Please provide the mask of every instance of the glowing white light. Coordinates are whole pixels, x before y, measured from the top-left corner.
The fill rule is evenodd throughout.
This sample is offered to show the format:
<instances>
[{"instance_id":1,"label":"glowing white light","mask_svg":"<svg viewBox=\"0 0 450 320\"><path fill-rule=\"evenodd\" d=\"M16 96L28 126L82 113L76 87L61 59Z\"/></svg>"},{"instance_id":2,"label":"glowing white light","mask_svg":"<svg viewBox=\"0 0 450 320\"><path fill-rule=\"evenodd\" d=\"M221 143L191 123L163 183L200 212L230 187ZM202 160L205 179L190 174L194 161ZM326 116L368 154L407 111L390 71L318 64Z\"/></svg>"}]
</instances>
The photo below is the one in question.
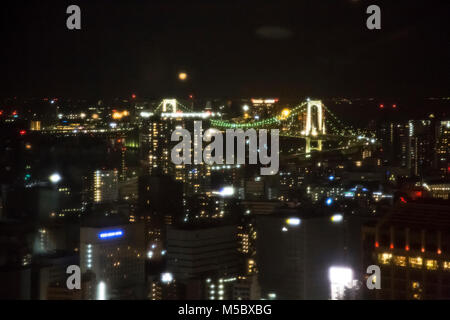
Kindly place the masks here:
<instances>
[{"instance_id":1,"label":"glowing white light","mask_svg":"<svg viewBox=\"0 0 450 320\"><path fill-rule=\"evenodd\" d=\"M116 128L117 127L117 123L115 123L113 122L108 125L112 128Z\"/></svg>"},{"instance_id":2,"label":"glowing white light","mask_svg":"<svg viewBox=\"0 0 450 320\"><path fill-rule=\"evenodd\" d=\"M337 300L342 299L346 288L351 288L353 280L353 272L351 268L345 267L340 267L334 266L329 268L329 278L331 286L331 300Z\"/></svg>"},{"instance_id":3,"label":"glowing white light","mask_svg":"<svg viewBox=\"0 0 450 320\"><path fill-rule=\"evenodd\" d=\"M161 276L161 281L164 283L168 283L172 281L173 281L173 275L170 273L163 273Z\"/></svg>"},{"instance_id":4,"label":"glowing white light","mask_svg":"<svg viewBox=\"0 0 450 320\"><path fill-rule=\"evenodd\" d=\"M225 187L220 190L220 191L216 192L218 191L213 192L213 193L221 196L224 197L233 195L235 191L233 187Z\"/></svg>"},{"instance_id":5,"label":"glowing white light","mask_svg":"<svg viewBox=\"0 0 450 320\"><path fill-rule=\"evenodd\" d=\"M153 115L153 113L145 111L142 111L140 114L140 116L144 118L148 118Z\"/></svg>"},{"instance_id":6,"label":"glowing white light","mask_svg":"<svg viewBox=\"0 0 450 320\"><path fill-rule=\"evenodd\" d=\"M147 255L148 259L151 259L153 256L154 252L152 251L148 251Z\"/></svg>"},{"instance_id":7,"label":"glowing white light","mask_svg":"<svg viewBox=\"0 0 450 320\"><path fill-rule=\"evenodd\" d=\"M249 110L249 106L248 105L244 105L243 108L244 111L248 111Z\"/></svg>"},{"instance_id":8,"label":"glowing white light","mask_svg":"<svg viewBox=\"0 0 450 320\"><path fill-rule=\"evenodd\" d=\"M106 284L102 281L98 283L97 290L97 300L106 300Z\"/></svg>"},{"instance_id":9,"label":"glowing white light","mask_svg":"<svg viewBox=\"0 0 450 320\"><path fill-rule=\"evenodd\" d=\"M191 113L175 112L170 113L166 112L162 112L164 113L161 113L161 117L166 118L204 118L211 117L213 114L210 112L189 112Z\"/></svg>"},{"instance_id":10,"label":"glowing white light","mask_svg":"<svg viewBox=\"0 0 450 320\"><path fill-rule=\"evenodd\" d=\"M59 182L62 178L61 177L58 173L53 173L55 174L52 174L49 178L50 181L55 184Z\"/></svg>"},{"instance_id":11,"label":"glowing white light","mask_svg":"<svg viewBox=\"0 0 450 320\"><path fill-rule=\"evenodd\" d=\"M336 214L332 216L331 219L332 222L342 222L343 220L343 215L341 214Z\"/></svg>"},{"instance_id":12,"label":"glowing white light","mask_svg":"<svg viewBox=\"0 0 450 320\"><path fill-rule=\"evenodd\" d=\"M298 218L290 218L286 220L286 222L287 224L292 226L296 226L300 225L301 220Z\"/></svg>"}]
</instances>

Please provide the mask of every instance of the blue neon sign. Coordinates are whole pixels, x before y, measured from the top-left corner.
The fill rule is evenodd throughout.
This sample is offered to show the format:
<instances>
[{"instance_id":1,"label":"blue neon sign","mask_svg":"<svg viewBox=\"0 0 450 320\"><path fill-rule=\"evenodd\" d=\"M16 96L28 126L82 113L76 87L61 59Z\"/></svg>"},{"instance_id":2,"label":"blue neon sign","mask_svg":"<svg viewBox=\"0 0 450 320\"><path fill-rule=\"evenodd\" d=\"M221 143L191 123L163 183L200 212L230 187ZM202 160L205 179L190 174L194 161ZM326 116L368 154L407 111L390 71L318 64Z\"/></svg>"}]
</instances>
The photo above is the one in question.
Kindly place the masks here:
<instances>
[{"instance_id":1,"label":"blue neon sign","mask_svg":"<svg viewBox=\"0 0 450 320\"><path fill-rule=\"evenodd\" d=\"M112 230L99 233L98 237L101 239L106 239L117 238L122 237L124 233L123 230L119 229L117 230Z\"/></svg>"}]
</instances>

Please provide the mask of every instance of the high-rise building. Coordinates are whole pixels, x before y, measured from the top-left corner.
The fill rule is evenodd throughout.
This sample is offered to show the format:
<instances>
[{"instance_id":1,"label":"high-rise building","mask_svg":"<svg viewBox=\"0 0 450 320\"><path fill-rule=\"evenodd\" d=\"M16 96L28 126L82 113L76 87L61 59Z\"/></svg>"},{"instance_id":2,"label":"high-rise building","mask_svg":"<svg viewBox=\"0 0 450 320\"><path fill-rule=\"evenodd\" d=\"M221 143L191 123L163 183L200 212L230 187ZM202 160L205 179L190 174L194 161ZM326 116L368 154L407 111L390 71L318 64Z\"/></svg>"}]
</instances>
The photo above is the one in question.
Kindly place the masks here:
<instances>
[{"instance_id":1,"label":"high-rise building","mask_svg":"<svg viewBox=\"0 0 450 320\"><path fill-rule=\"evenodd\" d=\"M194 226L177 227L169 226L167 232L167 269L173 275L176 280L183 280L203 278L207 276L235 276L239 270L239 264L237 246L236 226L232 225L226 225L224 226L206 226L202 227Z\"/></svg>"},{"instance_id":2,"label":"high-rise building","mask_svg":"<svg viewBox=\"0 0 450 320\"><path fill-rule=\"evenodd\" d=\"M279 209L276 213L268 215L258 215L256 219L257 233L257 265L262 297L277 297L277 299L331 299L342 298L342 291L339 296L332 288L329 276L330 268L336 267L345 269L355 274L359 272L359 243L360 229L357 217L348 217L338 213L334 214L326 212L301 212L295 209Z\"/></svg>"},{"instance_id":3,"label":"high-rise building","mask_svg":"<svg viewBox=\"0 0 450 320\"><path fill-rule=\"evenodd\" d=\"M408 122L401 122L385 121L378 124L377 129L377 138L381 143L384 161L387 161L390 165L408 168L411 168L411 155L410 151L411 145L412 129Z\"/></svg>"},{"instance_id":4,"label":"high-rise building","mask_svg":"<svg viewBox=\"0 0 450 320\"><path fill-rule=\"evenodd\" d=\"M371 290L374 297L380 299L450 299L450 207L447 203L434 200L423 201L411 202L401 201L376 224L366 225L363 230L364 265L377 265L381 267L381 290Z\"/></svg>"},{"instance_id":5,"label":"high-rise building","mask_svg":"<svg viewBox=\"0 0 450 320\"><path fill-rule=\"evenodd\" d=\"M171 143L171 135L174 128L172 121L165 121L161 119L154 119L145 123L143 130L140 136L140 142L142 155L142 159L146 162L148 166L149 174L161 173L168 174L171 172L170 149Z\"/></svg>"},{"instance_id":6,"label":"high-rise building","mask_svg":"<svg viewBox=\"0 0 450 320\"><path fill-rule=\"evenodd\" d=\"M118 195L119 185L118 174L117 170L97 170L94 172L93 183L93 200L95 204L104 203L110 203L118 200Z\"/></svg>"},{"instance_id":7,"label":"high-rise building","mask_svg":"<svg viewBox=\"0 0 450 320\"><path fill-rule=\"evenodd\" d=\"M440 125L439 134L439 138L436 149L437 159L437 167L440 173L441 178L450 178L450 121L442 121Z\"/></svg>"},{"instance_id":8,"label":"high-rise building","mask_svg":"<svg viewBox=\"0 0 450 320\"><path fill-rule=\"evenodd\" d=\"M137 223L129 225L121 225L106 227L92 226L94 227L81 227L80 234L80 266L82 274L89 272L94 273L100 291L107 299L120 298L142 298L145 294L145 272L144 267L146 256L145 252L144 229L142 224Z\"/></svg>"}]
</instances>

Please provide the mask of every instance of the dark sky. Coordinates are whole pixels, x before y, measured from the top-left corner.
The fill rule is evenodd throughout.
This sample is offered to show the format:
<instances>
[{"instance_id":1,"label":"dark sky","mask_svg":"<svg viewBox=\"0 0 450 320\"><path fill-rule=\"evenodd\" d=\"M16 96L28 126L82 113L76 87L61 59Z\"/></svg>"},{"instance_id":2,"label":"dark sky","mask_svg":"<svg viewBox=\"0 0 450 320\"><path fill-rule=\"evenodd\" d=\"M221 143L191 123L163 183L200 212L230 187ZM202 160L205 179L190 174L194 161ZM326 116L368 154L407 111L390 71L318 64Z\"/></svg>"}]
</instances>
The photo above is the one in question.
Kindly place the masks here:
<instances>
[{"instance_id":1,"label":"dark sky","mask_svg":"<svg viewBox=\"0 0 450 320\"><path fill-rule=\"evenodd\" d=\"M376 1L348 0L299 0L291 2L273 1L162 1L130 0L112 1L16 0L1 3L1 70L0 96L46 96L101 97L126 96L135 93L142 97L159 97L172 93L182 95L193 92L197 97L240 97L263 96L292 97L308 96L393 97L449 95L450 62L450 0L400 0ZM66 7L71 4L80 5L82 12L82 31L69 31L66 27ZM382 30L371 31L366 28L366 7L371 4L378 4L382 11ZM190 76L189 81L182 84L177 81L177 73L184 69Z\"/></svg>"}]
</instances>

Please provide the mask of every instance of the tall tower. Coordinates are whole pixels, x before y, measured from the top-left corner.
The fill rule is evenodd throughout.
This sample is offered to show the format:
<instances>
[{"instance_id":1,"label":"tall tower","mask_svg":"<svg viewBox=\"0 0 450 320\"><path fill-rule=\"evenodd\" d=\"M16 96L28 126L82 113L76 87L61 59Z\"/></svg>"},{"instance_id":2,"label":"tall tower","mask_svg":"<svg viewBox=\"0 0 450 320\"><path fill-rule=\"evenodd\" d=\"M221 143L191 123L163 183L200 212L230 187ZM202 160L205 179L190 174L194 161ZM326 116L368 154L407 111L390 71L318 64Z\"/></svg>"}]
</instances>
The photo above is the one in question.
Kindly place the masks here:
<instances>
[{"instance_id":1,"label":"tall tower","mask_svg":"<svg viewBox=\"0 0 450 320\"><path fill-rule=\"evenodd\" d=\"M307 114L305 134L307 136L314 136L321 135L325 134L325 125L323 113L322 100L311 100L307 102Z\"/></svg>"},{"instance_id":2,"label":"tall tower","mask_svg":"<svg viewBox=\"0 0 450 320\"><path fill-rule=\"evenodd\" d=\"M307 100L306 123L306 127L304 133L306 137L306 145L305 150L307 154L314 150L321 151L322 149L322 140L313 139L310 137L315 137L326 134L325 123L325 117L324 117L322 101L320 100Z\"/></svg>"},{"instance_id":3,"label":"tall tower","mask_svg":"<svg viewBox=\"0 0 450 320\"><path fill-rule=\"evenodd\" d=\"M177 112L177 100L175 99L164 99L162 103L162 112L166 112L175 113Z\"/></svg>"},{"instance_id":4,"label":"tall tower","mask_svg":"<svg viewBox=\"0 0 450 320\"><path fill-rule=\"evenodd\" d=\"M113 202L118 200L118 174L117 170L97 170L94 172L93 187L93 197L94 203L98 203Z\"/></svg>"}]
</instances>

